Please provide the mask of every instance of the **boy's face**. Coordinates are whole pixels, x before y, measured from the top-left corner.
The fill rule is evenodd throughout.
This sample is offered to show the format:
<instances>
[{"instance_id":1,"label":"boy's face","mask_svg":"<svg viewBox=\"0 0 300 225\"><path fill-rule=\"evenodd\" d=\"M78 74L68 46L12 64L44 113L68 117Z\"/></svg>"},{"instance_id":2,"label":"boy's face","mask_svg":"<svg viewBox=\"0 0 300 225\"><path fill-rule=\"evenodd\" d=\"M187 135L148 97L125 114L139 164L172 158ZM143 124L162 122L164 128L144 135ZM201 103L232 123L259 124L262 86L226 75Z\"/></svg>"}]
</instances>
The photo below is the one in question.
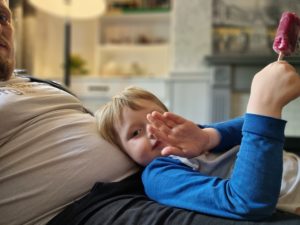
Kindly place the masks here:
<instances>
[{"instance_id":1,"label":"boy's face","mask_svg":"<svg viewBox=\"0 0 300 225\"><path fill-rule=\"evenodd\" d=\"M146 117L148 113L155 111L164 112L162 108L156 104L148 100L140 100L138 104L144 107L139 110L133 110L127 107L124 108L122 112L122 117L123 119L121 123L116 125L115 128L118 133L120 138L121 144L126 152L134 161L143 166L145 166L151 162L155 158L161 155L161 151L165 145L148 132L149 123Z\"/></svg>"}]
</instances>

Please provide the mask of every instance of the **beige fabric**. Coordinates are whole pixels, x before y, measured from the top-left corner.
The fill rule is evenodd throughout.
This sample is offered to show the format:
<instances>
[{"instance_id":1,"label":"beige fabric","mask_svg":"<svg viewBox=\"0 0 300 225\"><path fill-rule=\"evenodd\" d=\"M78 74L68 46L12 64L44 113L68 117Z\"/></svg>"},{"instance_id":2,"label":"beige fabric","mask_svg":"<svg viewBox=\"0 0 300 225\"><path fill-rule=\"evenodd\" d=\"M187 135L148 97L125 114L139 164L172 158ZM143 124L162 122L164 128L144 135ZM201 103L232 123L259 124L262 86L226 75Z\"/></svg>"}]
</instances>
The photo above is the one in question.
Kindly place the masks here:
<instances>
[{"instance_id":1,"label":"beige fabric","mask_svg":"<svg viewBox=\"0 0 300 225\"><path fill-rule=\"evenodd\" d=\"M283 178L281 188L281 195L278 202L277 207L277 208L281 210L290 212L295 213L300 215L300 164L300 160L299 156L295 155L296 154L284 152L283 165Z\"/></svg>"},{"instance_id":2,"label":"beige fabric","mask_svg":"<svg viewBox=\"0 0 300 225\"><path fill-rule=\"evenodd\" d=\"M96 181L114 181L119 180L133 173L138 169L132 161L120 151L101 139L97 131L94 118L87 114L83 113L82 107L77 99L70 95L44 84L30 83L25 79L18 78L7 82L0 82L0 116L1 120L0 131L0 182L1 186L0 197L0 224L44 224L67 205L86 194Z\"/></svg>"}]
</instances>

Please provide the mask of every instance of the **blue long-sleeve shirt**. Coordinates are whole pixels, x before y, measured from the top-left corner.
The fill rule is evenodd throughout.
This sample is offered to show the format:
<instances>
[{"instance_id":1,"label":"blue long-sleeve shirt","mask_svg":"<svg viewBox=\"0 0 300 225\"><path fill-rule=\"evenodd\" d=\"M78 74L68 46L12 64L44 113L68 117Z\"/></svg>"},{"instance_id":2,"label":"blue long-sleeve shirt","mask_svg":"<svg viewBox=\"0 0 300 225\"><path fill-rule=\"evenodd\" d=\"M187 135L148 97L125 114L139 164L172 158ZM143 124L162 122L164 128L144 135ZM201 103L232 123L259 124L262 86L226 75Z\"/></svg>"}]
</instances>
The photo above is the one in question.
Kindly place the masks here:
<instances>
[{"instance_id":1,"label":"blue long-sleeve shirt","mask_svg":"<svg viewBox=\"0 0 300 225\"><path fill-rule=\"evenodd\" d=\"M188 209L208 214L237 219L247 219L256 220L264 218L270 215L274 212L279 195L282 176L282 152L284 141L284 135L285 121L269 117L251 114L246 114L245 117L209 126L218 130L221 136L221 143L213 150L218 152L225 151L240 143L240 150L232 173L230 179L222 179L218 177L208 176L187 166L177 159L166 157L161 157L154 160L144 169L142 178L146 193L150 198L163 204L176 207Z\"/></svg>"}]
</instances>

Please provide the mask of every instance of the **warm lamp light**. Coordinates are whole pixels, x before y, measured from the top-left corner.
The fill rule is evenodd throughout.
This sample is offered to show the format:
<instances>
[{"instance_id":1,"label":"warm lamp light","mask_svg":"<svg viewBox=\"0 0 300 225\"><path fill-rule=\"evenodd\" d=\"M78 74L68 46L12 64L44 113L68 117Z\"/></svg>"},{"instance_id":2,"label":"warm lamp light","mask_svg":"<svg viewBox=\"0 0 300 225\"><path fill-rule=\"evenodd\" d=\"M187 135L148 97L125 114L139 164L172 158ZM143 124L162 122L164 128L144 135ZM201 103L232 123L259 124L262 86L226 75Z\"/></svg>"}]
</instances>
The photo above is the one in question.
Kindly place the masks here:
<instances>
[{"instance_id":1,"label":"warm lamp light","mask_svg":"<svg viewBox=\"0 0 300 225\"><path fill-rule=\"evenodd\" d=\"M54 16L62 17L64 18L68 17L71 19L88 19L99 16L105 11L106 7L105 0L29 0L30 3L38 9L50 14Z\"/></svg>"},{"instance_id":2,"label":"warm lamp light","mask_svg":"<svg viewBox=\"0 0 300 225\"><path fill-rule=\"evenodd\" d=\"M46 0L29 0L30 3L39 10L43 11L48 14L58 17L62 17L65 18L65 38L64 61L65 59L64 66L64 82L66 86L70 86L70 63L71 41L71 20L77 20L89 19L98 17L105 12L106 8L105 0Z\"/></svg>"}]
</instances>

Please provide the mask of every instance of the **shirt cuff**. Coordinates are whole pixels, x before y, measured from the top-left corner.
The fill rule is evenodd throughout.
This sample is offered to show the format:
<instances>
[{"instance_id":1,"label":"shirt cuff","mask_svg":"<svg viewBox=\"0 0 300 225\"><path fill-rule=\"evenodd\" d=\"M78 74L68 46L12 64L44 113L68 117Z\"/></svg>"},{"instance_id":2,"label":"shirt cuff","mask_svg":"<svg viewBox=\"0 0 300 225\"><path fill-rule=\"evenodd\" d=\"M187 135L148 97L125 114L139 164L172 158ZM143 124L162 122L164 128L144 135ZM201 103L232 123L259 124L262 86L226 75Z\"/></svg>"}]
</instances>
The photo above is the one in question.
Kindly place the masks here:
<instances>
[{"instance_id":1,"label":"shirt cuff","mask_svg":"<svg viewBox=\"0 0 300 225\"><path fill-rule=\"evenodd\" d=\"M284 132L286 124L287 121L281 119L260 115L256 114L246 113L244 118L244 122L242 130L243 132L247 132L254 133L261 136L265 136L270 138L280 140L278 141L284 142L285 137Z\"/></svg>"}]
</instances>

